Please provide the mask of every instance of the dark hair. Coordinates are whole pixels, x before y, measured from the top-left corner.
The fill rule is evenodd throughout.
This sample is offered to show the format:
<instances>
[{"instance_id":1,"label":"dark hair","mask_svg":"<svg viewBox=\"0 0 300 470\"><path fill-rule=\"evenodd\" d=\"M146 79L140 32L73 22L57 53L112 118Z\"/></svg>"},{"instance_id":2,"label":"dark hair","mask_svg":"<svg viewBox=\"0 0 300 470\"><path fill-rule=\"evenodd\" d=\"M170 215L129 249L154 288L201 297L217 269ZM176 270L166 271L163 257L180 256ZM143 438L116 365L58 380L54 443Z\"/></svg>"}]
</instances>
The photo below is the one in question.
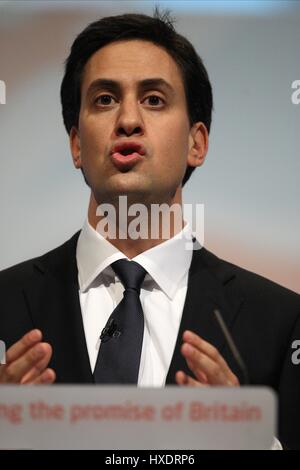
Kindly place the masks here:
<instances>
[{"instance_id":1,"label":"dark hair","mask_svg":"<svg viewBox=\"0 0 300 470\"><path fill-rule=\"evenodd\" d=\"M142 14L126 14L115 16L105 17L87 26L76 38L71 48L70 54L66 61L65 73L61 87L61 96L63 120L68 134L73 126L78 127L81 98L81 83L84 67L88 60L97 50L110 43L121 40L138 39L149 41L165 49L178 65L182 75L186 97L190 126L199 121L203 121L209 133L211 122L211 116L213 104L212 91L208 75L201 59L196 52L192 44L184 37L176 32L173 25L174 20L170 18L169 10L161 13L156 6L153 17ZM188 180L194 168L188 166L183 179L182 186Z\"/></svg>"}]
</instances>

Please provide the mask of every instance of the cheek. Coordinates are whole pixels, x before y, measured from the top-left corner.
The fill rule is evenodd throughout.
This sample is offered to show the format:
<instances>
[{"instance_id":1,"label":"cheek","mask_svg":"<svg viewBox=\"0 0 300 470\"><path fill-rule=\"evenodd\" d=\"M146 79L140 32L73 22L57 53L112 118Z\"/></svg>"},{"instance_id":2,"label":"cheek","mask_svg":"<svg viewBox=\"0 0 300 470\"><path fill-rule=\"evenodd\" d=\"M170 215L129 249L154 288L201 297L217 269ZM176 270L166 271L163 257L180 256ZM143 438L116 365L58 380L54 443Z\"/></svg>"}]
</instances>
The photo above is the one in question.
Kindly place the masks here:
<instances>
[{"instance_id":1,"label":"cheek","mask_svg":"<svg viewBox=\"0 0 300 470\"><path fill-rule=\"evenodd\" d=\"M165 141L162 149L165 163L171 172L177 171L180 169L185 168L187 160L188 150L188 141L187 137L180 134L177 130L173 129L172 134Z\"/></svg>"},{"instance_id":2,"label":"cheek","mask_svg":"<svg viewBox=\"0 0 300 470\"><path fill-rule=\"evenodd\" d=\"M184 112L179 112L165 125L164 129L167 129L163 140L168 148L172 149L172 150L180 160L186 160L188 150L189 140L189 135L190 129L188 123L188 118Z\"/></svg>"},{"instance_id":3,"label":"cheek","mask_svg":"<svg viewBox=\"0 0 300 470\"><path fill-rule=\"evenodd\" d=\"M92 123L88 123L84 122L79 124L80 137L81 151L83 155L87 155L94 154L96 156L102 153L105 146L104 140L103 138L103 134L99 128L99 126L92 125Z\"/></svg>"}]
</instances>

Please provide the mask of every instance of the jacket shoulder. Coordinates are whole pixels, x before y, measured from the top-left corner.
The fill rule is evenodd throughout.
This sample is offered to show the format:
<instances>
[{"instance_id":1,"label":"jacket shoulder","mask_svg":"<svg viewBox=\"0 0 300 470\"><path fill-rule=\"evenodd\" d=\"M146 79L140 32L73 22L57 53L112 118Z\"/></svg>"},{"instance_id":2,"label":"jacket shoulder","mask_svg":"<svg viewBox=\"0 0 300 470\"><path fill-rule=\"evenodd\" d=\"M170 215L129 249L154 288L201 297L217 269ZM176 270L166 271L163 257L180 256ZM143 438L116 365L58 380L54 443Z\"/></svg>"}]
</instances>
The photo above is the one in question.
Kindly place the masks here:
<instances>
[{"instance_id":1,"label":"jacket shoulder","mask_svg":"<svg viewBox=\"0 0 300 470\"><path fill-rule=\"evenodd\" d=\"M79 231L68 240L59 246L37 257L24 261L0 271L0 287L16 285L22 283L38 273L38 272L43 273L48 269L54 269L57 264L62 262L71 252L75 253L78 238L80 231Z\"/></svg>"},{"instance_id":2,"label":"jacket shoulder","mask_svg":"<svg viewBox=\"0 0 300 470\"><path fill-rule=\"evenodd\" d=\"M247 298L252 298L257 301L261 301L266 298L274 304L281 300L295 306L298 307L300 314L300 295L293 291L263 276L246 269L240 266L234 264L229 261L222 259L206 249L202 247L200 256L202 257L204 263L211 273L222 281L223 285L230 284L230 281L235 280L239 288Z\"/></svg>"}]
</instances>

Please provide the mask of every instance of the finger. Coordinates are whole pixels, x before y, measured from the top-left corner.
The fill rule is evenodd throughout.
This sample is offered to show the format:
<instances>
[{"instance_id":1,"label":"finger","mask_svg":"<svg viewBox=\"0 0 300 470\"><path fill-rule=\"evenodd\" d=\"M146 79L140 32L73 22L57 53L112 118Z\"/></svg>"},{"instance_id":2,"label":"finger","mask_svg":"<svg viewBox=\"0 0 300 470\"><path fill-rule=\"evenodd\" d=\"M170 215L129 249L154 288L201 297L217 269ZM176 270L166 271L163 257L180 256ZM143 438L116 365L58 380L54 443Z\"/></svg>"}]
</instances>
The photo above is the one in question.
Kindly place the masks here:
<instances>
[{"instance_id":1,"label":"finger","mask_svg":"<svg viewBox=\"0 0 300 470\"><path fill-rule=\"evenodd\" d=\"M24 375L25 375L40 361L49 353L50 345L46 343L39 343L28 351L15 361L9 364L6 368L4 374L2 374L2 381L9 383L20 383Z\"/></svg>"},{"instance_id":2,"label":"finger","mask_svg":"<svg viewBox=\"0 0 300 470\"><path fill-rule=\"evenodd\" d=\"M176 383L179 385L184 386L204 387L206 386L188 375L184 372L182 371L178 371L175 376Z\"/></svg>"},{"instance_id":3,"label":"finger","mask_svg":"<svg viewBox=\"0 0 300 470\"><path fill-rule=\"evenodd\" d=\"M183 335L183 340L193 346L206 355L212 360L218 364L219 364L225 374L229 374L230 376L231 371L226 361L219 352L217 348L216 348L208 342L201 338L200 336L189 330L186 330Z\"/></svg>"},{"instance_id":4,"label":"finger","mask_svg":"<svg viewBox=\"0 0 300 470\"><path fill-rule=\"evenodd\" d=\"M41 384L50 384L55 382L56 376L55 371L52 369L48 368L32 382L29 383L34 385Z\"/></svg>"},{"instance_id":5,"label":"finger","mask_svg":"<svg viewBox=\"0 0 300 470\"><path fill-rule=\"evenodd\" d=\"M185 358L190 371L193 373L197 381L198 381L205 385L209 383L208 379L204 372L197 366L194 361L190 360L187 358Z\"/></svg>"},{"instance_id":6,"label":"finger","mask_svg":"<svg viewBox=\"0 0 300 470\"><path fill-rule=\"evenodd\" d=\"M215 362L206 355L200 352L194 347L187 343L184 343L182 347L182 353L186 359L189 363L190 368L197 378L200 371L205 374L208 380L208 383L214 385L235 385L232 382L231 377L221 369L220 365Z\"/></svg>"},{"instance_id":7,"label":"finger","mask_svg":"<svg viewBox=\"0 0 300 470\"><path fill-rule=\"evenodd\" d=\"M0 364L0 383L4 382L3 381L4 374L7 366L5 365L7 364Z\"/></svg>"},{"instance_id":8,"label":"finger","mask_svg":"<svg viewBox=\"0 0 300 470\"><path fill-rule=\"evenodd\" d=\"M7 364L11 363L20 357L29 349L36 344L42 340L42 334L40 330L34 329L25 334L19 341L15 343L7 350L6 355L6 360Z\"/></svg>"},{"instance_id":9,"label":"finger","mask_svg":"<svg viewBox=\"0 0 300 470\"><path fill-rule=\"evenodd\" d=\"M21 380L21 384L24 384L31 383L38 377L42 374L42 373L47 367L52 355L52 349L50 345L49 346L48 351L42 359L38 362L23 376Z\"/></svg>"}]
</instances>

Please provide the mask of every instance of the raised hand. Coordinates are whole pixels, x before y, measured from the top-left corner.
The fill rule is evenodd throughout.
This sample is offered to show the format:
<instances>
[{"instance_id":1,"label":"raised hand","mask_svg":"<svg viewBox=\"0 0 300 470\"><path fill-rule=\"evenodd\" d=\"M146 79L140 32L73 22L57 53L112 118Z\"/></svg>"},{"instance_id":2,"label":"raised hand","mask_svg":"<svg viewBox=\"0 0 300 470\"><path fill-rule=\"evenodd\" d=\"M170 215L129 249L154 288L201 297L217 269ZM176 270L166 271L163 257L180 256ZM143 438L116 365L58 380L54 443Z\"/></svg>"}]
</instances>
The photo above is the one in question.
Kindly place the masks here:
<instances>
[{"instance_id":1,"label":"raised hand","mask_svg":"<svg viewBox=\"0 0 300 470\"><path fill-rule=\"evenodd\" d=\"M200 386L239 386L239 380L232 372L224 359L216 348L196 334L188 330L183 333L183 344L181 348L181 351L187 362L189 368L193 374L194 378L182 371L178 371L176 374L176 381L178 385Z\"/></svg>"},{"instance_id":2,"label":"raised hand","mask_svg":"<svg viewBox=\"0 0 300 470\"><path fill-rule=\"evenodd\" d=\"M40 330L34 329L26 334L17 342L8 349L6 355L6 364L0 366L0 383L23 384L49 384L55 382L55 372L51 369L47 367L52 355L52 349L49 343L42 342L42 334Z\"/></svg>"}]
</instances>

